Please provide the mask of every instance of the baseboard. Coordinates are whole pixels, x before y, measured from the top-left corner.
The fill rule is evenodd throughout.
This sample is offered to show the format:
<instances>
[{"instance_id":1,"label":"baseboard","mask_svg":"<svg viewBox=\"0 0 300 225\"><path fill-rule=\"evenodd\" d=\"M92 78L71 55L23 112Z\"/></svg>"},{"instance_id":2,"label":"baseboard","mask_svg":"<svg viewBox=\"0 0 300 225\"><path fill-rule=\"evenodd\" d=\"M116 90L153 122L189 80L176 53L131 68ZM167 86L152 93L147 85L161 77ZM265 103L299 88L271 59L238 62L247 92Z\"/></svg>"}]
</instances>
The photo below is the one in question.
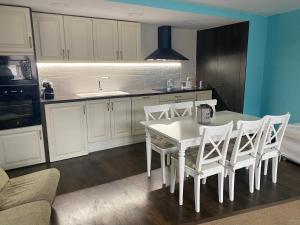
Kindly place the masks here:
<instances>
[{"instance_id":1,"label":"baseboard","mask_svg":"<svg viewBox=\"0 0 300 225\"><path fill-rule=\"evenodd\" d=\"M143 142L145 141L145 135L139 135L137 136L132 136L119 138L115 138L110 140L92 143L88 143L88 151L89 153L98 151L107 150L113 148L122 146L127 145Z\"/></svg>"}]
</instances>

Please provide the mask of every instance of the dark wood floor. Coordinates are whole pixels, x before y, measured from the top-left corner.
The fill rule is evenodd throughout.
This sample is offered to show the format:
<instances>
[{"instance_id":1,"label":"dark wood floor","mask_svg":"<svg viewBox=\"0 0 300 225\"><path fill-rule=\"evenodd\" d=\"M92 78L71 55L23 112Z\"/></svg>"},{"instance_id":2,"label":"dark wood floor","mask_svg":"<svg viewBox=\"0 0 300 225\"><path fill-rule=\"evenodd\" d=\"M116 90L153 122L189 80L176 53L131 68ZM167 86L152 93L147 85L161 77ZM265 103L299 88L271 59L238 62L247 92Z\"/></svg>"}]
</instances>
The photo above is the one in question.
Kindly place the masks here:
<instances>
[{"instance_id":1,"label":"dark wood floor","mask_svg":"<svg viewBox=\"0 0 300 225\"><path fill-rule=\"evenodd\" d=\"M159 168L160 163L158 154L153 154L153 171L151 179L146 177L145 143L133 145L95 153L86 156L63 161L13 170L8 172L11 177L13 177L47 168L54 167L59 169L61 173L61 178L58 189L58 195L53 207L54 211L52 220L54 225L64 225L68 224L77 225L101 224L106 225L144 225L185 224L197 224L208 220L231 215L240 211L264 206L300 196L300 166L287 161L280 161L277 185L271 182L271 174L262 178L262 189L251 194L248 190L248 178L246 170L237 171L235 191L235 202L230 202L228 198L228 178L225 182L224 203L218 204L217 187L217 177L212 177L207 180L207 184L201 186L201 212L197 214L194 210L193 179L187 179L185 183L184 196L184 206L178 206L178 187L174 195L169 193L169 187L161 187L161 174Z\"/></svg>"}]
</instances>

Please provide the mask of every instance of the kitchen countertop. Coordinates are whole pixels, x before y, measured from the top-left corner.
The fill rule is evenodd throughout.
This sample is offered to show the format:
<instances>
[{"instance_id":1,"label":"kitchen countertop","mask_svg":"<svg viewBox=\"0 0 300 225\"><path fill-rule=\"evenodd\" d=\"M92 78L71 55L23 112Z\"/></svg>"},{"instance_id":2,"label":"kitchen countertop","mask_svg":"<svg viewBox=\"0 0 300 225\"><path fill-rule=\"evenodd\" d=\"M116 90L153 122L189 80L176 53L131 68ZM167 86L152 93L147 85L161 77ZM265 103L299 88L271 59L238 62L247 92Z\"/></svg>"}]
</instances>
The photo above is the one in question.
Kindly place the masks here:
<instances>
[{"instance_id":1,"label":"kitchen countertop","mask_svg":"<svg viewBox=\"0 0 300 225\"><path fill-rule=\"evenodd\" d=\"M212 90L213 89L208 87L204 87L202 88L194 88L182 90L181 88L175 88L171 91L167 91L166 89L154 89L134 90L121 90L123 91L128 93L129 94L115 95L109 95L86 97L81 97L75 94L72 94L64 96L57 96L53 99L49 100L41 99L41 104L49 104L62 103L73 102L91 100L103 99L112 98L118 98L135 97L149 95L158 95L165 94L180 93L191 92L208 90Z\"/></svg>"}]
</instances>

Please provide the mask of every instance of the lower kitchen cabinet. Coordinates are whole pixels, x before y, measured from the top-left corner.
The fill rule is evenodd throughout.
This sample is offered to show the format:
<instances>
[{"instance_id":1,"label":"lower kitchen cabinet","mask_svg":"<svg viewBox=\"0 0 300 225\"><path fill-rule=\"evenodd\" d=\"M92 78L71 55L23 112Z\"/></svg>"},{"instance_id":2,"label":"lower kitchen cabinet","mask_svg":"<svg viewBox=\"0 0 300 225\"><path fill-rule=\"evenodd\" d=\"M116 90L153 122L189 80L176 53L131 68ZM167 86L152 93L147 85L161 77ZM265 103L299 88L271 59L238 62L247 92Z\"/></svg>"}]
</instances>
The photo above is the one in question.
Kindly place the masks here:
<instances>
[{"instance_id":1,"label":"lower kitchen cabinet","mask_svg":"<svg viewBox=\"0 0 300 225\"><path fill-rule=\"evenodd\" d=\"M113 138L131 136L131 103L130 98L117 98L113 99L109 99L99 100L87 101L87 119L88 135L88 139L89 143L91 143L109 140Z\"/></svg>"},{"instance_id":2,"label":"lower kitchen cabinet","mask_svg":"<svg viewBox=\"0 0 300 225\"><path fill-rule=\"evenodd\" d=\"M86 107L85 102L76 102L74 103L70 103L50 104L45 106L46 119L48 138L48 142L50 157L51 162L64 159L80 156L88 154L87 147L87 140L86 111Z\"/></svg>"},{"instance_id":3,"label":"lower kitchen cabinet","mask_svg":"<svg viewBox=\"0 0 300 225\"><path fill-rule=\"evenodd\" d=\"M144 96L140 97L136 97L132 98L132 135L140 135L145 133L144 125L143 127L140 123L140 122L145 120L144 106L155 105L159 104L159 97L157 96Z\"/></svg>"},{"instance_id":4,"label":"lower kitchen cabinet","mask_svg":"<svg viewBox=\"0 0 300 225\"><path fill-rule=\"evenodd\" d=\"M25 166L32 165L45 162L45 158L44 145L42 131L42 125L33 126L21 128L5 130L0 131L0 166L5 169L11 169Z\"/></svg>"},{"instance_id":5,"label":"lower kitchen cabinet","mask_svg":"<svg viewBox=\"0 0 300 225\"><path fill-rule=\"evenodd\" d=\"M196 100L199 101L212 99L212 91L210 90L206 90L208 91L204 91L198 92L196 94Z\"/></svg>"},{"instance_id":6,"label":"lower kitchen cabinet","mask_svg":"<svg viewBox=\"0 0 300 225\"><path fill-rule=\"evenodd\" d=\"M111 131L112 137L124 137L131 136L131 102L130 98L115 98L117 99L112 99L110 100L111 108Z\"/></svg>"},{"instance_id":7,"label":"lower kitchen cabinet","mask_svg":"<svg viewBox=\"0 0 300 225\"><path fill-rule=\"evenodd\" d=\"M88 142L91 143L95 142L104 141L109 139L111 138L110 119L111 121L110 108L110 103L109 99L105 99L103 100L95 100L87 101L86 105L87 107L87 124Z\"/></svg>"},{"instance_id":8,"label":"lower kitchen cabinet","mask_svg":"<svg viewBox=\"0 0 300 225\"><path fill-rule=\"evenodd\" d=\"M170 94L160 95L159 100L160 104L164 104L175 103L191 101L195 101L196 97L195 92L188 92L184 93L180 93Z\"/></svg>"}]
</instances>

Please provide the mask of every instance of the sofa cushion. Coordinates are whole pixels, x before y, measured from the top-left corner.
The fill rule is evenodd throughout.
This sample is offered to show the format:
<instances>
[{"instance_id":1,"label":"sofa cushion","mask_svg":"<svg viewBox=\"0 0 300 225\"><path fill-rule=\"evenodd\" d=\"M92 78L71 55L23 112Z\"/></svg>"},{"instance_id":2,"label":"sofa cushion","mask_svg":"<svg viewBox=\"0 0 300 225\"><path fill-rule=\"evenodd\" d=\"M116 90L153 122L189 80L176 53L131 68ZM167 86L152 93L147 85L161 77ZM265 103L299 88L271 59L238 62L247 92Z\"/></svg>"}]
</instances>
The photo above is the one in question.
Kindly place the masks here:
<instances>
[{"instance_id":1,"label":"sofa cushion","mask_svg":"<svg viewBox=\"0 0 300 225\"><path fill-rule=\"evenodd\" d=\"M49 169L22 176L15 178L9 180L7 184L0 193L0 210L7 209L19 205L35 201L44 200L48 201L50 205L53 203L56 193L56 191L60 175L58 169Z\"/></svg>"},{"instance_id":2,"label":"sofa cushion","mask_svg":"<svg viewBox=\"0 0 300 225\"><path fill-rule=\"evenodd\" d=\"M33 202L14 207L6 210L0 211L0 224L7 225L49 225L50 222L51 208L50 204L46 201L35 201L37 202Z\"/></svg>"},{"instance_id":3,"label":"sofa cushion","mask_svg":"<svg viewBox=\"0 0 300 225\"><path fill-rule=\"evenodd\" d=\"M5 171L1 168L0 169L0 191L2 190L7 183L9 179L9 178Z\"/></svg>"}]
</instances>

